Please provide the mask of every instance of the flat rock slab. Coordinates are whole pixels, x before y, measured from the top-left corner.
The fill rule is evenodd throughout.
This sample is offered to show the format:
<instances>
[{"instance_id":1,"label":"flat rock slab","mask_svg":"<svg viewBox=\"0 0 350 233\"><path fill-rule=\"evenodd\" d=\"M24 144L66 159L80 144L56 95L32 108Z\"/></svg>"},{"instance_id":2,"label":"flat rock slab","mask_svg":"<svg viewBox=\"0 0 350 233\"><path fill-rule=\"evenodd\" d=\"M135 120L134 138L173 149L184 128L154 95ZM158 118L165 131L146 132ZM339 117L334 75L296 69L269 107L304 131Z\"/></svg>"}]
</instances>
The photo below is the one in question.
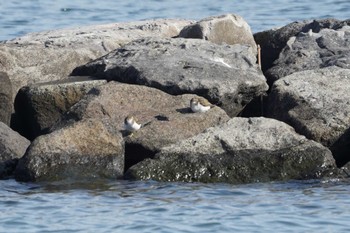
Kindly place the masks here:
<instances>
[{"instance_id":1,"label":"flat rock slab","mask_svg":"<svg viewBox=\"0 0 350 233\"><path fill-rule=\"evenodd\" d=\"M95 88L79 102L71 108L66 117L61 123L55 126L59 128L73 121L78 121L89 118L98 119L105 119L118 130L124 134L126 143L126 167L140 161L146 157L151 157L163 147L193 136L203 131L207 128L226 122L229 118L225 112L218 107L214 107L207 112L203 113L192 113L190 109L190 100L197 95L189 94L174 96L170 95L154 88L144 86L136 85L123 84L112 81L105 85ZM129 137L123 126L124 118L129 115L135 116L137 122L144 125L141 129Z\"/></svg>"},{"instance_id":2,"label":"flat rock slab","mask_svg":"<svg viewBox=\"0 0 350 233\"><path fill-rule=\"evenodd\" d=\"M90 77L69 77L69 78L57 81L35 84L21 88L18 93L15 100L16 126L17 131L19 132L27 138L31 140L35 139L38 136L47 133L54 124L61 119L62 115L73 105L79 101L84 95L94 87L107 83L107 80L95 80Z\"/></svg>"},{"instance_id":3,"label":"flat rock slab","mask_svg":"<svg viewBox=\"0 0 350 233\"><path fill-rule=\"evenodd\" d=\"M36 138L32 143L24 156L20 159L15 171L15 179L21 181L53 181L65 179L74 180L85 180L101 178L117 178L123 175L124 169L124 144L121 134L112 127L100 120L94 119L87 119L87 120L76 122L54 132Z\"/></svg>"},{"instance_id":4,"label":"flat rock slab","mask_svg":"<svg viewBox=\"0 0 350 233\"><path fill-rule=\"evenodd\" d=\"M13 86L14 96L21 87L36 83L65 79L74 68L106 54L111 51L133 40L140 38L153 36L158 37L170 37L177 36L182 28L194 21L184 20L158 19L154 20L120 23L115 23L100 25L86 26L82 27L32 33L18 38L0 43L0 71L4 71L8 73Z\"/></svg>"},{"instance_id":5,"label":"flat rock slab","mask_svg":"<svg viewBox=\"0 0 350 233\"><path fill-rule=\"evenodd\" d=\"M239 44L248 45L252 47L255 52L257 51L257 46L254 40L250 27L246 21L240 16L235 14L224 14L226 15L215 16L209 17L187 26L182 29L178 37L188 38L192 38L203 39L210 41L214 43L221 44L225 43L230 45L235 44Z\"/></svg>"},{"instance_id":6,"label":"flat rock slab","mask_svg":"<svg viewBox=\"0 0 350 233\"><path fill-rule=\"evenodd\" d=\"M335 163L331 153L327 148L296 133L293 128L284 123L273 119L263 118L234 118L226 123L216 127L210 128L201 134L162 149L153 159L147 159L131 167L126 173L126 178L139 179L150 179L164 181L209 182L247 183L254 182L265 182L277 180L302 179L318 178L329 175L335 168Z\"/></svg>"},{"instance_id":7,"label":"flat rock slab","mask_svg":"<svg viewBox=\"0 0 350 233\"><path fill-rule=\"evenodd\" d=\"M0 122L0 179L4 178L11 175L15 168L17 164L18 159L22 157L25 153L30 143L31 142L13 130L3 122Z\"/></svg>"},{"instance_id":8,"label":"flat rock slab","mask_svg":"<svg viewBox=\"0 0 350 233\"><path fill-rule=\"evenodd\" d=\"M300 33L296 36L289 39L286 46L280 54L278 59L274 62L274 66L266 72L266 76L270 79L270 83L283 77L299 71L335 66L350 69L350 26L345 26L337 30L329 29L322 29L317 33L310 31L306 33Z\"/></svg>"},{"instance_id":9,"label":"flat rock slab","mask_svg":"<svg viewBox=\"0 0 350 233\"><path fill-rule=\"evenodd\" d=\"M350 119L350 70L337 67L326 67L328 68L298 72L280 79L276 81L269 96L267 115L280 120L286 122L295 128L297 132L326 146L331 148L338 165L341 166L350 161L349 146L349 142L340 138L349 137Z\"/></svg>"},{"instance_id":10,"label":"flat rock slab","mask_svg":"<svg viewBox=\"0 0 350 233\"><path fill-rule=\"evenodd\" d=\"M94 76L105 79L154 87L170 94L177 95L187 93L192 93L197 94L206 98L213 103L221 107L231 116L235 116L256 96L263 95L268 88L265 78L256 63L256 58L250 46L236 45L218 45L204 40L179 38L170 39L147 38L134 41L114 51L99 59L77 68L73 71L72 75L85 75Z\"/></svg>"}]
</instances>

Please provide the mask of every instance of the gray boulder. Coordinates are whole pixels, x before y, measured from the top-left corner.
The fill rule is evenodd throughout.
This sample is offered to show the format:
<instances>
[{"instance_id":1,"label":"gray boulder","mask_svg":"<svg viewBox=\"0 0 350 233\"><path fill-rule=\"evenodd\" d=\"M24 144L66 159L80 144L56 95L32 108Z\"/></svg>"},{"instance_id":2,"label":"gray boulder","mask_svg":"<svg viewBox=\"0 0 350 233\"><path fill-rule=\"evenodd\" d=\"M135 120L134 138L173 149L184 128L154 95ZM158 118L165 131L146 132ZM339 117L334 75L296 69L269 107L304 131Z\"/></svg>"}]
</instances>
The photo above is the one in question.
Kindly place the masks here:
<instances>
[{"instance_id":1,"label":"gray boulder","mask_svg":"<svg viewBox=\"0 0 350 233\"><path fill-rule=\"evenodd\" d=\"M49 129L55 123L60 120L62 116L70 107L76 103L89 91L94 87L108 82L105 80L95 80L90 77L71 77L71 78L45 83L35 84L21 88L18 93L15 100L16 124L17 131L21 133L24 136L31 140L35 139L38 136L47 133Z\"/></svg>"},{"instance_id":2,"label":"gray boulder","mask_svg":"<svg viewBox=\"0 0 350 233\"><path fill-rule=\"evenodd\" d=\"M121 23L114 23L102 25L85 26L76 28L64 29L29 34L18 38L0 43L0 71L4 71L8 73L13 86L14 96L21 87L30 85L36 83L58 80L67 77L74 68L106 54L111 51L135 39L152 36L159 37L170 37L177 36L182 28L192 22L188 20L177 20L160 19L155 20Z\"/></svg>"},{"instance_id":3,"label":"gray boulder","mask_svg":"<svg viewBox=\"0 0 350 233\"><path fill-rule=\"evenodd\" d=\"M287 45L280 54L278 59L274 62L274 66L266 72L266 75L270 80L272 82L280 78L299 71L308 70L332 66L338 66L344 68L350 69L350 26L345 26L337 30L329 29L323 29L316 33L310 31L306 33L299 33L296 37L291 37L287 43Z\"/></svg>"},{"instance_id":4,"label":"gray boulder","mask_svg":"<svg viewBox=\"0 0 350 233\"><path fill-rule=\"evenodd\" d=\"M52 130L56 130L73 122L91 118L100 120L103 119L116 129L123 133L126 146L126 168L148 157L152 157L163 147L193 136L203 131L207 128L226 122L230 119L225 112L218 107L214 107L207 112L203 113L192 113L189 107L190 100L197 96L190 94L172 96L154 88L136 85L123 84L115 82L109 82L108 84L95 88L80 101L72 107L61 122L55 126ZM123 127L124 118L129 115L134 116L143 127L130 137Z\"/></svg>"},{"instance_id":5,"label":"gray boulder","mask_svg":"<svg viewBox=\"0 0 350 233\"><path fill-rule=\"evenodd\" d=\"M86 120L77 122L66 126L66 127L46 135L40 136L33 141L26 153L19 161L15 171L15 179L21 181L53 181L65 179L77 180L82 179L111 178L117 178L123 175L124 169L124 144L121 134L109 125L101 120L93 119Z\"/></svg>"},{"instance_id":6,"label":"gray boulder","mask_svg":"<svg viewBox=\"0 0 350 233\"><path fill-rule=\"evenodd\" d=\"M14 170L18 160L20 158L23 156L30 143L30 141L23 137L13 130L8 126L2 122L0 122L0 179L4 178L11 175Z\"/></svg>"},{"instance_id":7,"label":"gray boulder","mask_svg":"<svg viewBox=\"0 0 350 233\"><path fill-rule=\"evenodd\" d=\"M257 44L261 45L262 67L263 71L265 71L272 67L273 62L278 58L280 53L287 43L291 37L296 36L300 33L306 33L310 31L317 33L322 29L326 28L336 30L346 25L350 25L350 21L348 20L343 21L334 19L320 19L316 20L309 20L298 22L294 22L287 25L283 27L277 29L273 29L261 32L254 34L254 38Z\"/></svg>"},{"instance_id":8,"label":"gray boulder","mask_svg":"<svg viewBox=\"0 0 350 233\"><path fill-rule=\"evenodd\" d=\"M295 132L293 128L284 123L273 119L261 118L234 118L226 123L209 129L199 135L162 149L154 159L148 159L131 167L126 173L125 177L131 179L150 179L163 181L212 182L244 183L257 182L265 182L279 180L320 178L326 176L331 175L333 170L336 169L334 160L330 151L319 143L309 140Z\"/></svg>"},{"instance_id":9,"label":"gray boulder","mask_svg":"<svg viewBox=\"0 0 350 233\"><path fill-rule=\"evenodd\" d=\"M11 120L11 116L13 108L12 99L12 85L10 80L7 74L3 72L0 72L0 118L0 122L2 122L10 126Z\"/></svg>"},{"instance_id":10,"label":"gray boulder","mask_svg":"<svg viewBox=\"0 0 350 233\"><path fill-rule=\"evenodd\" d=\"M225 15L209 17L201 20L195 23L185 27L180 31L179 37L188 38L200 39L204 39L210 41L214 43L221 44L225 43L230 45L237 44L247 45L251 46L256 54L257 46L255 42L250 28L246 21L242 17L238 15L232 14L225 14Z\"/></svg>"},{"instance_id":11,"label":"gray boulder","mask_svg":"<svg viewBox=\"0 0 350 233\"><path fill-rule=\"evenodd\" d=\"M350 160L349 132L350 122L350 94L349 90L350 84L350 70L337 67L326 67L328 68L298 72L285 77L275 82L269 96L267 115L285 122L289 124L295 128L297 132L330 148L339 166L343 165Z\"/></svg>"},{"instance_id":12,"label":"gray boulder","mask_svg":"<svg viewBox=\"0 0 350 233\"><path fill-rule=\"evenodd\" d=\"M170 39L147 38L134 41L114 51L99 59L77 68L73 71L72 75L89 75L99 77L104 79L149 86L157 88L170 94L177 95L187 93L193 93L204 97L213 103L221 107L231 116L236 116L244 107L248 103L256 96L263 95L268 88L265 78L256 63L256 58L251 47L240 45L218 45L204 40L186 39L181 38Z\"/></svg>"}]
</instances>

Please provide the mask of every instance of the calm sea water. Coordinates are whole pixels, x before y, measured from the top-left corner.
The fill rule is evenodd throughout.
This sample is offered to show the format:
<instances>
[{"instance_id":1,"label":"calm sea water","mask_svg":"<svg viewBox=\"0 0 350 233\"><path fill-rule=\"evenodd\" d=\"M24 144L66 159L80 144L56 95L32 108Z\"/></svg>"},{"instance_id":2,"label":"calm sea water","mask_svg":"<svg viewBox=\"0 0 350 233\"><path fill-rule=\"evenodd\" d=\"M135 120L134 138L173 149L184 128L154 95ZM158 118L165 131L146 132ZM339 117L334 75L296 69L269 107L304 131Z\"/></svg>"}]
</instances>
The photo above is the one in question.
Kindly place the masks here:
<instances>
[{"instance_id":1,"label":"calm sea water","mask_svg":"<svg viewBox=\"0 0 350 233\"><path fill-rule=\"evenodd\" d=\"M284 25L296 20L332 17L340 19L344 19L349 18L350 4L350 0L320 0L316 1L294 0L261 0L257 1L249 0L178 0L174 1L166 0L145 0L139 1L121 0L117 1L113 0L62 0L58 1L38 0L2 0L0 3L0 40L5 40L20 36L29 32L35 32L44 30L95 24L99 24L124 21L130 21L159 18L174 18L193 19L198 20L209 16L227 13L235 13L241 15L249 24L254 32L256 32Z\"/></svg>"},{"instance_id":2,"label":"calm sea water","mask_svg":"<svg viewBox=\"0 0 350 233\"><path fill-rule=\"evenodd\" d=\"M88 184L43 184L19 183L11 179L0 181L0 232L178 232L346 232L350 231L350 180L342 180L295 182L240 185L218 184L159 183L155 182L101 181ZM350 7L350 0L337 1L327 0L312 1L290 0L266 0L254 1L250 0L230 1L181 0L173 1L163 0L123 1L105 0L62 0L58 1L36 0L0 0L0 40L6 40L32 32L53 29L86 25L159 18L174 18L197 19L229 12L241 15L249 24L254 32L281 26L296 20L331 17L345 19L349 17Z\"/></svg>"},{"instance_id":3,"label":"calm sea water","mask_svg":"<svg viewBox=\"0 0 350 233\"><path fill-rule=\"evenodd\" d=\"M0 232L153 232L305 232L349 232L350 228L349 218L350 214L350 181L317 181L239 185L219 184L179 183L135 182L118 181L68 185L70 184L19 184L12 180L0 181Z\"/></svg>"}]
</instances>

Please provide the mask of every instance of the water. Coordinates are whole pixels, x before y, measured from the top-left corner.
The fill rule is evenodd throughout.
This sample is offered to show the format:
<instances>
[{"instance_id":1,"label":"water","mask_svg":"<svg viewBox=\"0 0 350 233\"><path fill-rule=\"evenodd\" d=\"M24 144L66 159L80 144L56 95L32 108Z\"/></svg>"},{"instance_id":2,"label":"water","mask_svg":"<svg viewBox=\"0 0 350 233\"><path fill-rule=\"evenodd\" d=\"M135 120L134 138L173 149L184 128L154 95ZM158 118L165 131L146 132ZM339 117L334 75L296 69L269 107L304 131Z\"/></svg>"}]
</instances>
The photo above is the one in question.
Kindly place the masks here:
<instances>
[{"instance_id":1,"label":"water","mask_svg":"<svg viewBox=\"0 0 350 233\"><path fill-rule=\"evenodd\" d=\"M348 232L350 228L349 218L350 212L350 188L349 181L329 181L325 182L315 181L240 185L218 184L142 182L114 181L75 185L63 184L20 184L12 180L0 181L0 232L153 232L273 232L342 232Z\"/></svg>"},{"instance_id":2,"label":"water","mask_svg":"<svg viewBox=\"0 0 350 233\"><path fill-rule=\"evenodd\" d=\"M331 17L342 19L349 18L350 4L350 0L321 0L317 1L293 0L261 0L257 1L249 0L241 0L237 1L231 0L178 0L174 1L166 0L143 0L137 1L123 0L119 1L111 0L105 0L102 2L98 0L62 0L58 1L36 0L2 0L0 3L0 40L4 40L9 39L23 35L29 32L34 32L53 29L86 25L160 18L172 18L193 19L198 20L213 15L218 15L229 12L241 15L249 24L254 32L256 32L284 25L293 21L307 19Z\"/></svg>"},{"instance_id":3,"label":"water","mask_svg":"<svg viewBox=\"0 0 350 233\"><path fill-rule=\"evenodd\" d=\"M43 184L19 183L11 179L0 181L0 232L169 232L338 232L348 232L350 228L349 218L350 214L350 180L315 181L240 185L218 184L201 184L116 181L103 181L86 184ZM198 19L213 15L217 15L229 12L241 15L249 24L254 32L285 25L296 20L332 17L346 20L350 11L350 0L319 0L318 2L295 0L262 0L258 1L246 0L235 1L225 0L221 1L187 0L168 1L164 0L123 1L107 0L54 1L38 0L2 0L0 4L0 40L5 40L20 36L30 32L86 25L160 18L171 18Z\"/></svg>"}]
</instances>

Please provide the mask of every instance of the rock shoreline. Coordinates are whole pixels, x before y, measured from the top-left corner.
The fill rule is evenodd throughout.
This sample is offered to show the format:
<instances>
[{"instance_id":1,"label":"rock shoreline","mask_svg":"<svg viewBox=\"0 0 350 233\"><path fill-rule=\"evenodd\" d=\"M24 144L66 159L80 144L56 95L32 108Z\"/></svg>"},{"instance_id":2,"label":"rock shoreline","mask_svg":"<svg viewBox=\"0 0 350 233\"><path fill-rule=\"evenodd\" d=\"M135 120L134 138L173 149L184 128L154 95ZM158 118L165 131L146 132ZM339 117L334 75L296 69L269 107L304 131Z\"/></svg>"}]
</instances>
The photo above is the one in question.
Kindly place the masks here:
<instances>
[{"instance_id":1,"label":"rock shoreline","mask_svg":"<svg viewBox=\"0 0 350 233\"><path fill-rule=\"evenodd\" d=\"M114 179L150 179L164 181L250 183L300 179L347 178L350 157L350 56L350 47L348 43L350 34L350 20L324 19L291 23L283 27L253 34L243 18L234 14L212 16L197 22L185 20L159 20L112 24L35 33L0 43L0 171L0 179L14 178L20 181L92 180L101 178ZM214 107L204 113L193 113L189 105L191 98L205 97ZM131 135L123 129L124 118L132 114L143 126ZM258 64L258 50L261 46L261 64Z\"/></svg>"}]
</instances>

